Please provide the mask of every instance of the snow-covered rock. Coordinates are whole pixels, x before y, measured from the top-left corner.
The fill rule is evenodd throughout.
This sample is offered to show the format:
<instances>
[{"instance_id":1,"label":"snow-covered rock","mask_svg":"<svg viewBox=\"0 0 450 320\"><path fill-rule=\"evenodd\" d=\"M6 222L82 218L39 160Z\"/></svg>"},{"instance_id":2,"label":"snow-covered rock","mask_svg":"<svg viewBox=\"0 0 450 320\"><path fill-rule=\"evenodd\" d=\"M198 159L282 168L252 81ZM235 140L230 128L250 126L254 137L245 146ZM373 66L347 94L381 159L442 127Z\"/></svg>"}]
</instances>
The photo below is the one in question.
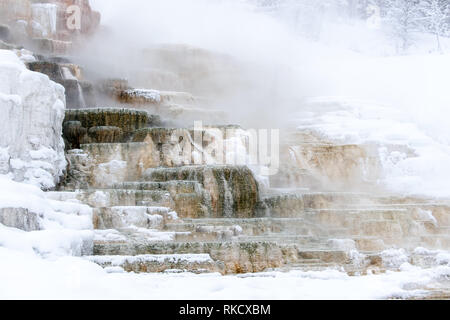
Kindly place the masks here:
<instances>
[{"instance_id":1,"label":"snow-covered rock","mask_svg":"<svg viewBox=\"0 0 450 320\"><path fill-rule=\"evenodd\" d=\"M53 188L61 176L66 165L64 153L64 142L62 138L62 124L64 117L65 104L64 87L49 80L47 76L27 70L24 64L12 51L0 50L0 103L1 115L0 136L0 174L11 174L14 180L27 182L45 189Z\"/></svg>"},{"instance_id":2,"label":"snow-covered rock","mask_svg":"<svg viewBox=\"0 0 450 320\"><path fill-rule=\"evenodd\" d=\"M66 200L65 202L53 200L44 192L35 186L12 181L8 176L0 175L0 249L4 248L26 252L43 257L92 254L93 238L92 207Z\"/></svg>"}]
</instances>

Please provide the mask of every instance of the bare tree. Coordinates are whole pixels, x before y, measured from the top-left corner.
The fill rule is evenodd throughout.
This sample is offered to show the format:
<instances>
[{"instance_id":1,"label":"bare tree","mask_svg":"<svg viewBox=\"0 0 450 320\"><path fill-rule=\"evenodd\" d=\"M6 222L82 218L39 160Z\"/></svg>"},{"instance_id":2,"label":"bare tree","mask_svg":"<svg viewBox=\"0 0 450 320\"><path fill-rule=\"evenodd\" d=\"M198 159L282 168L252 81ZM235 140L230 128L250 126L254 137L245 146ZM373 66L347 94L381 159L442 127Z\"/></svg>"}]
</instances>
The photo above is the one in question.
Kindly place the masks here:
<instances>
[{"instance_id":1,"label":"bare tree","mask_svg":"<svg viewBox=\"0 0 450 320\"><path fill-rule=\"evenodd\" d=\"M421 3L421 7L423 14L423 24L426 29L434 34L436 38L437 46L437 50L441 53L443 52L441 40L441 37L447 33L450 27L449 18L450 20L450 3L446 0L423 0Z\"/></svg>"},{"instance_id":2,"label":"bare tree","mask_svg":"<svg viewBox=\"0 0 450 320\"><path fill-rule=\"evenodd\" d=\"M413 32L420 30L420 22L422 18L421 6L419 1L411 0L385 0L386 14L384 18L385 24L388 29L397 43L397 51L405 52L413 43ZM400 49L398 45L399 40Z\"/></svg>"}]
</instances>

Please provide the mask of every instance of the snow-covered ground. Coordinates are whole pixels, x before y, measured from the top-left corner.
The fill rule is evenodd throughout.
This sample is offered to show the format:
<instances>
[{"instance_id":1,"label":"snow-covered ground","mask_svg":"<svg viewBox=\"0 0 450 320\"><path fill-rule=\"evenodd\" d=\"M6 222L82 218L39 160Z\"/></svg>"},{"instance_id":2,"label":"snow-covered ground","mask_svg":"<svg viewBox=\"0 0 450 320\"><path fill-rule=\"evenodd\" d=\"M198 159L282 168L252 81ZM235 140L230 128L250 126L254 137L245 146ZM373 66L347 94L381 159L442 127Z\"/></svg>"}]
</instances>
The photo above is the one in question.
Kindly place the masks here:
<instances>
[{"instance_id":1,"label":"snow-covered ground","mask_svg":"<svg viewBox=\"0 0 450 320\"><path fill-rule=\"evenodd\" d=\"M31 185L12 181L9 177L0 175L0 208L20 208L28 210L30 216L36 216L37 220L30 233L13 228L9 228L0 223L0 247L21 251L25 254L38 255L42 257L56 257L68 255L79 256L91 252L93 236L92 209L88 206L74 202L63 202L47 199L46 194L36 187Z\"/></svg>"},{"instance_id":2,"label":"snow-covered ground","mask_svg":"<svg viewBox=\"0 0 450 320\"><path fill-rule=\"evenodd\" d=\"M186 273L178 274L155 274L109 273L97 265L80 258L70 257L63 257L56 259L42 259L35 255L0 247L0 280L2 284L0 291L0 299L184 299L355 299L376 299L420 297L426 294L425 287L437 289L442 288L442 283L450 279L449 256L440 266L429 269L423 269L404 263L400 268L401 272L388 272L384 274L351 277L337 270L314 272L291 271L287 273L279 272L269 272L258 274L235 276L223 276L216 274L195 275Z\"/></svg>"}]
</instances>

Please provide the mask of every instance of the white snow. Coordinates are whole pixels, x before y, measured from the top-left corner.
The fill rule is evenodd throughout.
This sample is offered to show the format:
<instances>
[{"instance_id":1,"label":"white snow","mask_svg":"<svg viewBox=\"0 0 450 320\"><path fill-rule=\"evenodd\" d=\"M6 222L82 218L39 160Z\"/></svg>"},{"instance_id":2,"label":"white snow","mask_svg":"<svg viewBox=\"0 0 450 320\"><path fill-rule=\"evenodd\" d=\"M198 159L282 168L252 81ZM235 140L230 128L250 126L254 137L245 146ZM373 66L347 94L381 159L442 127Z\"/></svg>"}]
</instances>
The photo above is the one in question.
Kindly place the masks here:
<instances>
[{"instance_id":1,"label":"white snow","mask_svg":"<svg viewBox=\"0 0 450 320\"><path fill-rule=\"evenodd\" d=\"M381 254L383 265L389 268L398 268L409 261L409 257L404 249L390 249L382 252Z\"/></svg>"},{"instance_id":2,"label":"white snow","mask_svg":"<svg viewBox=\"0 0 450 320\"><path fill-rule=\"evenodd\" d=\"M92 249L93 232L92 217L92 209L87 206L79 204L61 202L47 199L45 193L38 188L34 186L22 183L15 182L6 176L0 176L0 208L24 208L38 215L40 224L43 230L30 232L26 232L13 228L9 228L0 224L0 247L18 250L34 255L38 255L48 257L55 257L59 256L88 254Z\"/></svg>"},{"instance_id":3,"label":"white snow","mask_svg":"<svg viewBox=\"0 0 450 320\"><path fill-rule=\"evenodd\" d=\"M0 248L0 276L2 283L0 291L0 298L43 299L209 299L364 299L406 298L424 294L424 287L450 276L450 266L441 266L429 269L421 269L405 264L400 272L388 272L384 274L352 277L336 270L330 270L319 272L308 272L294 271L286 273L276 272L237 276L222 276L215 274L194 275L189 273L171 274L149 274L119 273L115 270L104 270L95 264L80 258L66 257L50 261L16 251ZM181 291L180 288L189 288Z\"/></svg>"},{"instance_id":4,"label":"white snow","mask_svg":"<svg viewBox=\"0 0 450 320\"><path fill-rule=\"evenodd\" d=\"M15 180L27 182L43 188L53 188L65 168L64 143L62 137L62 122L64 115L65 103L64 88L58 84L50 81L48 77L42 74L29 71L13 51L0 50L0 106L2 110L2 118L0 129L0 167L1 173L11 172Z\"/></svg>"},{"instance_id":5,"label":"white snow","mask_svg":"<svg viewBox=\"0 0 450 320\"><path fill-rule=\"evenodd\" d=\"M161 94L160 92L156 90L146 89L133 89L131 90L127 90L126 93L130 96L136 97L139 98L143 98L150 102L155 103L160 103L161 101Z\"/></svg>"},{"instance_id":6,"label":"white snow","mask_svg":"<svg viewBox=\"0 0 450 320\"><path fill-rule=\"evenodd\" d=\"M166 208L163 209L162 208L134 207L112 207L111 210L112 215L111 218L114 222L114 226L117 228L124 228L132 226L137 227L145 228L154 229L162 228L164 218L162 214L164 213L168 213L169 210ZM157 209L161 209L163 210L158 211Z\"/></svg>"},{"instance_id":7,"label":"white snow","mask_svg":"<svg viewBox=\"0 0 450 320\"><path fill-rule=\"evenodd\" d=\"M162 241L160 242L169 241L173 241L175 236L175 232L162 232L159 230L143 228L135 227L133 225L130 229L135 230L136 234L140 234L140 235L145 237L146 240L153 241Z\"/></svg>"},{"instance_id":8,"label":"white snow","mask_svg":"<svg viewBox=\"0 0 450 320\"><path fill-rule=\"evenodd\" d=\"M94 240L97 241L125 241L127 238L118 231L114 229L108 229L106 230L95 230L94 233Z\"/></svg>"}]
</instances>

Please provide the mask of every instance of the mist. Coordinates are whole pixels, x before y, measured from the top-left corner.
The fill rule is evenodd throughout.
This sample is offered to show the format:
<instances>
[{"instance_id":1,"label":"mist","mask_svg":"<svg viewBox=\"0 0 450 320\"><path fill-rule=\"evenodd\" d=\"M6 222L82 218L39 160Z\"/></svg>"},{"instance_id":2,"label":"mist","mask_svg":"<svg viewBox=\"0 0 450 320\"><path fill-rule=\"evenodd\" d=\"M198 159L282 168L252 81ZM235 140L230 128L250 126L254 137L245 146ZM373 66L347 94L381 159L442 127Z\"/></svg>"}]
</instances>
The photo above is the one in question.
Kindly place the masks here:
<instances>
[{"instance_id":1,"label":"mist","mask_svg":"<svg viewBox=\"0 0 450 320\"><path fill-rule=\"evenodd\" d=\"M300 33L285 9L280 15L268 14L251 1L229 0L206 0L184 1L180 0L150 1L92 0L92 7L102 12L102 28L86 45L81 55L82 64L88 65L100 75L127 78L133 86L164 90L188 91L198 96L207 97L210 102L206 107L223 109L230 114L232 122L249 127L284 127L291 114L301 108L306 98L326 96L348 97L382 104L403 112L406 118L411 120L436 137L450 141L450 133L439 116L445 109L449 99L439 95L450 71L420 55L408 60L386 55L391 47L391 40L379 29L369 28L364 20L339 15L335 10L308 12L309 20L315 22ZM164 69L183 75L182 84L171 81L164 83L136 76L147 69L150 75L156 70ZM178 54L167 59L167 50L149 55L143 51L162 46L177 48ZM438 131L429 124L435 121L441 124ZM431 106L426 112L423 106Z\"/></svg>"},{"instance_id":2,"label":"mist","mask_svg":"<svg viewBox=\"0 0 450 320\"><path fill-rule=\"evenodd\" d=\"M114 1L94 0L91 5L101 11L103 28L97 34L85 47L81 55L81 62L99 74L127 78L133 86L164 90L188 91L197 96L205 96L212 101L210 107L224 109L229 113L233 122L252 127L272 127L280 126L288 110L292 110L315 87L311 82L315 74L306 75L304 66L319 65L319 59L312 48L305 46L285 23L275 18L257 11L255 7L242 1L208 1L204 0L190 1L171 0L167 1ZM134 70L139 70L140 75L145 68L149 70L148 74L161 69L183 75L183 82L180 86L174 82L169 85L139 78ZM181 56L174 55L168 64L166 52L160 54L164 57L142 53L149 49L162 47L169 48L177 48Z\"/></svg>"}]
</instances>

